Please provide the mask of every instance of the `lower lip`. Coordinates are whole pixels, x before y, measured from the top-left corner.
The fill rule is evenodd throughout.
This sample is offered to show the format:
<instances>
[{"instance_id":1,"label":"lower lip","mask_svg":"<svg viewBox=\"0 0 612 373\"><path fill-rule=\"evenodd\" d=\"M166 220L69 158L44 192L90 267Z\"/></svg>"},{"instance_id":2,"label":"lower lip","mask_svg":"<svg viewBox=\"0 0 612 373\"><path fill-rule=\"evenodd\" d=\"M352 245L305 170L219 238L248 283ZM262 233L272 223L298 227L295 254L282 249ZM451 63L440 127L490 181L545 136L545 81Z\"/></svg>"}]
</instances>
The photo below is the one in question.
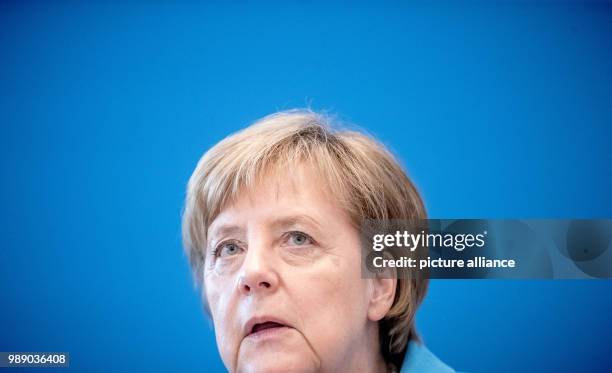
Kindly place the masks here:
<instances>
[{"instance_id":1,"label":"lower lip","mask_svg":"<svg viewBox=\"0 0 612 373\"><path fill-rule=\"evenodd\" d=\"M246 338L253 341L259 341L279 337L284 333L290 330L291 328L284 326L280 327L268 328L248 335Z\"/></svg>"}]
</instances>

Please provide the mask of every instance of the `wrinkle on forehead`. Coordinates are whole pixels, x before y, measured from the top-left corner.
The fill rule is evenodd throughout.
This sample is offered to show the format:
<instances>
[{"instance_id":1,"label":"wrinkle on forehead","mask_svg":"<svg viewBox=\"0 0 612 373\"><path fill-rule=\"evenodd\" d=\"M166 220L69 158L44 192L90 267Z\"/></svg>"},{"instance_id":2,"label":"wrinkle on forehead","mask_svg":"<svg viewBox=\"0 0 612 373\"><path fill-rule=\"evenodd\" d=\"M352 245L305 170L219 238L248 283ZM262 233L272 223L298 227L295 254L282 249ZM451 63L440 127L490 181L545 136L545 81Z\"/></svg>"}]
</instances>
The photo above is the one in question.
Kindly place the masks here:
<instances>
[{"instance_id":1,"label":"wrinkle on forehead","mask_svg":"<svg viewBox=\"0 0 612 373\"><path fill-rule=\"evenodd\" d=\"M347 187L343 184L340 176L334 168L313 157L316 159L296 159L272 162L261 168L243 181L234 191L213 217L207 228L205 243L210 243L210 234L219 222L219 217L226 211L230 209L239 209L249 206L254 206L263 200L268 200L264 203L278 202L282 199L293 200L298 203L306 198L314 198L317 202L322 202L339 213L339 217L346 218L354 227L358 228L360 222L355 222L351 213L350 204L347 200Z\"/></svg>"}]
</instances>

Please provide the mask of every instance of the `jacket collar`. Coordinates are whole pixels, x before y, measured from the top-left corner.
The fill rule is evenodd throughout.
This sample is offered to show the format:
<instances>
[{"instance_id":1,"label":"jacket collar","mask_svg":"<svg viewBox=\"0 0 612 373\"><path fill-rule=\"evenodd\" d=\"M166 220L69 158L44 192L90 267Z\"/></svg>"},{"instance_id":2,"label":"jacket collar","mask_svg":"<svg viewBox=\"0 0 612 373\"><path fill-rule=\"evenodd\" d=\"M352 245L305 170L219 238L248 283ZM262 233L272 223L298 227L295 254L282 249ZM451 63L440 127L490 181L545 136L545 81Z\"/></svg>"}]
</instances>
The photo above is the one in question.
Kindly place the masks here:
<instances>
[{"instance_id":1,"label":"jacket collar","mask_svg":"<svg viewBox=\"0 0 612 373\"><path fill-rule=\"evenodd\" d=\"M409 343L403 363L401 368L400 373L411 373L415 372L422 373L454 373L455 371L439 359L422 343L411 340Z\"/></svg>"}]
</instances>

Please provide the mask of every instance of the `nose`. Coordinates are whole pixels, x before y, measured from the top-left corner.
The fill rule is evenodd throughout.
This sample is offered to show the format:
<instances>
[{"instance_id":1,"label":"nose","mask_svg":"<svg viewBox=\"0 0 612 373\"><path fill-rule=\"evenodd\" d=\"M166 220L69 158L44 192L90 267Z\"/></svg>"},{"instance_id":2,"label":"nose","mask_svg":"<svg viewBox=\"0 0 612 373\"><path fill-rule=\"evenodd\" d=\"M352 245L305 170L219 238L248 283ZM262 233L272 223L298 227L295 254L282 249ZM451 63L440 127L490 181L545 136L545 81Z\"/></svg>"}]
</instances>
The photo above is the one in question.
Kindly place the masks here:
<instances>
[{"instance_id":1,"label":"nose","mask_svg":"<svg viewBox=\"0 0 612 373\"><path fill-rule=\"evenodd\" d=\"M273 264L273 251L261 244L249 245L245 258L242 264L241 273L238 280L238 285L240 293L246 296L253 295L257 293L261 294L274 292L278 286L279 280L278 274Z\"/></svg>"}]
</instances>

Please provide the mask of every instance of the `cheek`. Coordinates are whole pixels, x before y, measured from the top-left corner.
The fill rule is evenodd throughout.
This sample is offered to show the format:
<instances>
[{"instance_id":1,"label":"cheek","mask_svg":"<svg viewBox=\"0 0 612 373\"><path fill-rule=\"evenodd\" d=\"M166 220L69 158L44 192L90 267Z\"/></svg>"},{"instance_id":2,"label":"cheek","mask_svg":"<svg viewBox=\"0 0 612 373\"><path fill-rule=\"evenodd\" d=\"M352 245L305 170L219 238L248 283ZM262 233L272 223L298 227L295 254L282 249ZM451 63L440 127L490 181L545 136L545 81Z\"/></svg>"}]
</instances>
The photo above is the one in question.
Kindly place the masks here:
<instances>
[{"instance_id":1,"label":"cheek","mask_svg":"<svg viewBox=\"0 0 612 373\"><path fill-rule=\"evenodd\" d=\"M219 286L218 282L213 279L208 279L206 285L206 292L205 296L212 315L216 340L221 357L227 367L231 367L235 360L240 340L240 331L234 323L237 318L235 305L232 304L229 296L232 293L228 291L221 291L225 288Z\"/></svg>"},{"instance_id":2,"label":"cheek","mask_svg":"<svg viewBox=\"0 0 612 373\"><path fill-rule=\"evenodd\" d=\"M344 354L346 349L350 347L353 342L359 339L367 321L367 308L365 282L361 277L361 273L358 266L356 271L351 260L350 265L341 261L332 265L321 266L311 271L293 275L290 280L296 307L296 314L301 315L302 321L303 333L317 353L321 356L323 361L335 360Z\"/></svg>"}]
</instances>

